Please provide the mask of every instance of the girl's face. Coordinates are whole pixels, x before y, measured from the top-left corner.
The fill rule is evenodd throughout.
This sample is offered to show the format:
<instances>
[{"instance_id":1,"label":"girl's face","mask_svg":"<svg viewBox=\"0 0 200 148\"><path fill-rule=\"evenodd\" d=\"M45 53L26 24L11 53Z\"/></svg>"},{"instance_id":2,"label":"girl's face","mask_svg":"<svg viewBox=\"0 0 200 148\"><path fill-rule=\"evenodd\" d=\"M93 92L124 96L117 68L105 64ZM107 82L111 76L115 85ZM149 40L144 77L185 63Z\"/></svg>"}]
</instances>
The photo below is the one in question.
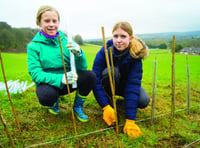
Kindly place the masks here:
<instances>
[{"instance_id":1,"label":"girl's face","mask_svg":"<svg viewBox=\"0 0 200 148\"><path fill-rule=\"evenodd\" d=\"M45 12L41 15L40 25L39 23L39 25L42 29L44 33L51 36L56 35L56 34L58 31L59 24L58 15L56 12L57 11L47 11Z\"/></svg>"},{"instance_id":2,"label":"girl's face","mask_svg":"<svg viewBox=\"0 0 200 148\"><path fill-rule=\"evenodd\" d=\"M130 40L134 37L132 36L131 36L126 32L120 28L116 29L113 33L113 41L115 48L119 51L124 51L129 45Z\"/></svg>"}]
</instances>

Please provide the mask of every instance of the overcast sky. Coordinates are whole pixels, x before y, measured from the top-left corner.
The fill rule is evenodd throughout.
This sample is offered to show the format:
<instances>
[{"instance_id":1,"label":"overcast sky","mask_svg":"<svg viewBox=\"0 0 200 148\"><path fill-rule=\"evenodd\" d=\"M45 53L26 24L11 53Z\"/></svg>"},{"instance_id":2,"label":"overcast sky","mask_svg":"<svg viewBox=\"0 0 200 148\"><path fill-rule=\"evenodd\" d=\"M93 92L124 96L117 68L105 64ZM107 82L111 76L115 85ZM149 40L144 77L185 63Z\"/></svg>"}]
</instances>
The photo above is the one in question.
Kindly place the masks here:
<instances>
[{"instance_id":1,"label":"overcast sky","mask_svg":"<svg viewBox=\"0 0 200 148\"><path fill-rule=\"evenodd\" d=\"M200 30L200 0L0 0L0 21L6 22L13 27L26 27L37 28L35 21L36 15L38 8L42 5L50 5L55 7L59 11L61 18L60 26L60 30L69 30L72 35L80 34L83 39L98 38L102 38L101 27L104 26L105 32L106 37L111 36L112 27L116 22L121 21L127 21L131 23L135 34L148 33L171 32L179 32Z\"/></svg>"}]
</instances>

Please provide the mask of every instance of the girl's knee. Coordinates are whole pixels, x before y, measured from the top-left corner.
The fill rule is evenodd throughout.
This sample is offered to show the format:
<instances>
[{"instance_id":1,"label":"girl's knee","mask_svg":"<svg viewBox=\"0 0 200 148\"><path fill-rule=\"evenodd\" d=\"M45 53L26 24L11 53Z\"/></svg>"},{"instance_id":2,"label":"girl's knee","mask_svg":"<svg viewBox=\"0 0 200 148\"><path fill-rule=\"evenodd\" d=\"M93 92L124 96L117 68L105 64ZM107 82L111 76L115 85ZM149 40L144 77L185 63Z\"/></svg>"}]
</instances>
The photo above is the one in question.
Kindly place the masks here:
<instances>
[{"instance_id":1,"label":"girl's knee","mask_svg":"<svg viewBox=\"0 0 200 148\"><path fill-rule=\"evenodd\" d=\"M150 101L150 98L146 92L143 87L141 87L139 99L138 104L138 108L141 108L142 109L147 107Z\"/></svg>"}]
</instances>

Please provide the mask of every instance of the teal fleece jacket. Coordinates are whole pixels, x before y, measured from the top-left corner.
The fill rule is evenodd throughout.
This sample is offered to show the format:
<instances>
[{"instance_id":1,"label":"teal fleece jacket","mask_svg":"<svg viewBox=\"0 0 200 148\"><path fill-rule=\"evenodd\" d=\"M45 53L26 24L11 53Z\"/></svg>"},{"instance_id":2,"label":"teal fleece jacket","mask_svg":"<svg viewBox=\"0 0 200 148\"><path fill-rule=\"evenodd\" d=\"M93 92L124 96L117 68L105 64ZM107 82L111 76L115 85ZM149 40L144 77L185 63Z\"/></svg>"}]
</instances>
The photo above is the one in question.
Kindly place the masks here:
<instances>
[{"instance_id":1,"label":"teal fleece jacket","mask_svg":"<svg viewBox=\"0 0 200 148\"><path fill-rule=\"evenodd\" d=\"M33 39L27 46L27 57L28 71L31 76L32 79L36 84L37 85L41 83L45 83L56 87L61 88L63 87L62 83L61 83L64 72L63 64L62 59L59 41L58 37L53 38L55 39L47 38L39 32L38 32ZM67 37L65 37L63 32L59 31L59 36L61 37L61 41L66 71L71 71L70 66L70 52L66 46L68 41ZM76 69L77 73L79 71L86 70L87 68L87 64L86 57L82 50L80 51L82 52L81 56L75 56L75 61Z\"/></svg>"}]
</instances>

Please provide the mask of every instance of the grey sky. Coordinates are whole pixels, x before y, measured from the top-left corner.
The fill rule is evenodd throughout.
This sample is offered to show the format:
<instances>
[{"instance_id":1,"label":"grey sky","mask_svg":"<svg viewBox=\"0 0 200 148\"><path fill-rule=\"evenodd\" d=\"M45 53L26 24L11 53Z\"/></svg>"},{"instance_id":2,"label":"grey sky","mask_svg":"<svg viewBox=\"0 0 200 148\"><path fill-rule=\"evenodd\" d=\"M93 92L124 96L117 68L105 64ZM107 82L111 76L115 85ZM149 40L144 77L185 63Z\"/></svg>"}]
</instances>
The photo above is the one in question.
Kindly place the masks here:
<instances>
[{"instance_id":1,"label":"grey sky","mask_svg":"<svg viewBox=\"0 0 200 148\"><path fill-rule=\"evenodd\" d=\"M25 27L38 28L35 23L35 19L38 8L42 5L51 5L55 7L59 12L61 16L60 29L62 30L66 30L70 27L70 33L74 35L79 34L81 35L83 39L94 38L102 38L101 26L104 26L106 36L111 36L112 27L116 22L121 21L128 21L132 24L133 28L135 34L147 33L170 32L178 32L200 30L200 1L198 0L70 0L5 0L0 0L0 21L4 21L13 27ZM69 22L67 26L67 21Z\"/></svg>"}]
</instances>

